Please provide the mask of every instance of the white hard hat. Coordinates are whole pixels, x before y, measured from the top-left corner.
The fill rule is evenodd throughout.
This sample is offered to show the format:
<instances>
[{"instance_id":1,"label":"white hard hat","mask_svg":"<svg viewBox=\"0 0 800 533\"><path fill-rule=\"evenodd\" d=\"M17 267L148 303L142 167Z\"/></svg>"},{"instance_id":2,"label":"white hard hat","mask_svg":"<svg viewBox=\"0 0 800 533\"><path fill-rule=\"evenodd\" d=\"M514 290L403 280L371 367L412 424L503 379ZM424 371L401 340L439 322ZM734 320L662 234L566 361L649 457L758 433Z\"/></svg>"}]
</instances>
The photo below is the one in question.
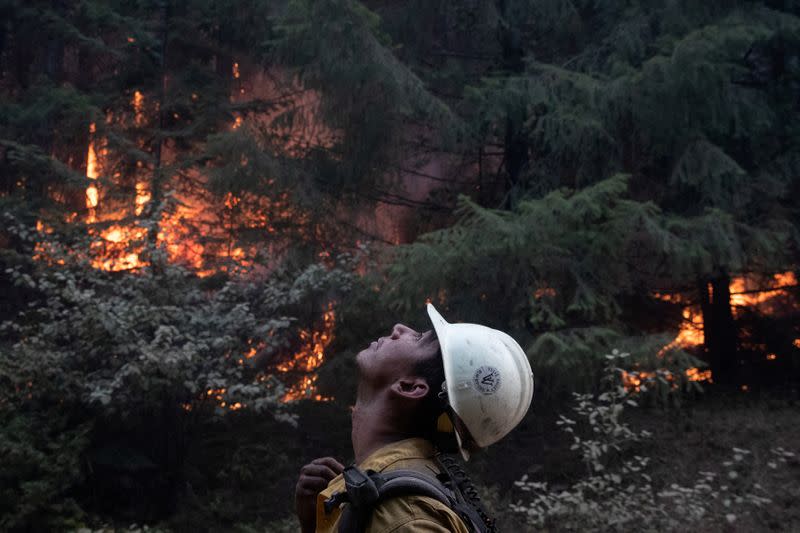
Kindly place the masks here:
<instances>
[{"instance_id":1,"label":"white hard hat","mask_svg":"<svg viewBox=\"0 0 800 533\"><path fill-rule=\"evenodd\" d=\"M442 355L448 402L454 412L466 428L475 444L481 448L491 445L505 436L523 419L531 404L533 393L533 375L530 364L524 351L516 341L504 332L480 325L463 323L449 324L438 312L432 304L428 304L427 309L438 339ZM467 459L468 455L464 445L464 436L460 434L456 423L456 434L462 454Z\"/></svg>"}]
</instances>

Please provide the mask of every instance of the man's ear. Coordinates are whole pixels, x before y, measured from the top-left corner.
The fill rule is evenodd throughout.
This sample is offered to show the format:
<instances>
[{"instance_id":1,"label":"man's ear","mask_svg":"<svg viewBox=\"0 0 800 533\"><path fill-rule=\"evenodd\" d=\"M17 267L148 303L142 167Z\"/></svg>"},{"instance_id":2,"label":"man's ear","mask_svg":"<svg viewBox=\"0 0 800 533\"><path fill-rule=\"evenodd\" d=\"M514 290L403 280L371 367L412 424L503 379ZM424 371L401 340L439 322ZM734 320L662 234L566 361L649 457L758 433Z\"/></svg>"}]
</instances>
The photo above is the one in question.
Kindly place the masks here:
<instances>
[{"instance_id":1,"label":"man's ear","mask_svg":"<svg viewBox=\"0 0 800 533\"><path fill-rule=\"evenodd\" d=\"M391 385L390 389L393 393L398 395L403 398L412 400L425 398L429 391L429 386L426 380L420 377L406 377L404 378L400 378Z\"/></svg>"}]
</instances>

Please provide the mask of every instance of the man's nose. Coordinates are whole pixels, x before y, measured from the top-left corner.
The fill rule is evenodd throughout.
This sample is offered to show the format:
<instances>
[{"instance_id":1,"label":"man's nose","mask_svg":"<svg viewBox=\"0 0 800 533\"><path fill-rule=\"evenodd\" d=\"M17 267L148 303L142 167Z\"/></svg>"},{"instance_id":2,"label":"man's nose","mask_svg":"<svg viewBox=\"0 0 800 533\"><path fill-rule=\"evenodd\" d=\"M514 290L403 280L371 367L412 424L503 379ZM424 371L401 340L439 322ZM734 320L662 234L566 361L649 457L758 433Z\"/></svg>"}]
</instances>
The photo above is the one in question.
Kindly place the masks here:
<instances>
[{"instance_id":1,"label":"man's nose","mask_svg":"<svg viewBox=\"0 0 800 533\"><path fill-rule=\"evenodd\" d=\"M401 337L401 335L409 333L415 333L415 331L411 328L402 324L398 323L393 327L391 335L391 339L395 340Z\"/></svg>"}]
</instances>

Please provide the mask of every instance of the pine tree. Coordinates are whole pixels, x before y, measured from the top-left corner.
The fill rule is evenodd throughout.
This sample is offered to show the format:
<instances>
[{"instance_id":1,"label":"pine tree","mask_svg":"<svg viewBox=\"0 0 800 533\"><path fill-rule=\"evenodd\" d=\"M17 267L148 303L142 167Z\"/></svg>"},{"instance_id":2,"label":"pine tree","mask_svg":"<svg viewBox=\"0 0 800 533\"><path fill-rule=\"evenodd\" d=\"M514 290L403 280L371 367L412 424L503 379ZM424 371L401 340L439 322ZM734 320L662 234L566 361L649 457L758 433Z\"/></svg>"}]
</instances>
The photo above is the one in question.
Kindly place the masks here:
<instances>
[{"instance_id":1,"label":"pine tree","mask_svg":"<svg viewBox=\"0 0 800 533\"><path fill-rule=\"evenodd\" d=\"M403 274L403 286L418 298L444 293L455 308L467 301L473 310L488 300L483 318L500 323L510 319L540 340L530 346L534 358L562 352L541 348L543 340L590 324L628 333L657 330L641 311L665 313L653 299L653 293L683 292L683 303L701 304L704 313L706 354L718 383L736 380L738 330L727 293L730 278L746 274L767 276L796 267L798 255L796 194L798 150L798 20L796 7L759 3L701 6L685 3L644 2L603 4L554 0L533 5L523 2L472 3L476 15L494 7L497 44L479 82L468 84L456 108L464 110L474 136L460 148L467 154L485 153L486 146L500 151L493 190L478 175L472 178L483 191L470 195L481 204L462 201L465 217L452 228L429 236L402 253L394 273ZM597 193L614 182L620 203L636 207L639 217L621 218ZM539 301L553 289L563 303L555 310ZM626 232L597 231L613 220L625 220ZM559 265L559 271L544 272L530 263L536 253L538 263ZM580 235L592 243L560 242L565 227L576 240ZM624 192L619 181L604 181L618 171L629 175ZM585 254L585 245L604 251L602 255ZM563 343L564 350L582 344L573 340ZM484 283L469 283L476 276Z\"/></svg>"}]
</instances>

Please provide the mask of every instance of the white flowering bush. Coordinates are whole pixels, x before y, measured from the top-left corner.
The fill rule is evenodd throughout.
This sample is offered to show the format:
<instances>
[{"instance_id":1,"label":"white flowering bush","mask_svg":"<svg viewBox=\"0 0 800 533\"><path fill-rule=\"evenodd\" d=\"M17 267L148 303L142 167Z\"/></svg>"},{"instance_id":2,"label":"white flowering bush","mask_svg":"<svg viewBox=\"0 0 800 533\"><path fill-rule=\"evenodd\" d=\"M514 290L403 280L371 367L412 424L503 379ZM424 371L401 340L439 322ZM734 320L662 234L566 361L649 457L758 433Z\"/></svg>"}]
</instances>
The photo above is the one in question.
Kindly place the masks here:
<instances>
[{"instance_id":1,"label":"white flowering bush","mask_svg":"<svg viewBox=\"0 0 800 533\"><path fill-rule=\"evenodd\" d=\"M616 351L606 357L605 390L599 394L575 394L574 417L561 416L557 423L572 439L571 449L578 453L586 469L585 476L564 489L556 490L546 482L536 481L525 476L515 484L521 495L510 507L514 512L521 513L530 525L550 531L682 531L710 520L732 524L754 509L770 503L762 487L749 474L753 469L753 456L747 449L732 448L729 459L720 464L721 473L700 470L693 484L660 486L649 473L651 459L634 453L637 443L653 437L648 431L635 431L623 419L625 408L637 406L636 393L624 387L620 379L622 361L629 355ZM768 465L774 469L794 457L794 453L783 448L774 448Z\"/></svg>"}]
</instances>

